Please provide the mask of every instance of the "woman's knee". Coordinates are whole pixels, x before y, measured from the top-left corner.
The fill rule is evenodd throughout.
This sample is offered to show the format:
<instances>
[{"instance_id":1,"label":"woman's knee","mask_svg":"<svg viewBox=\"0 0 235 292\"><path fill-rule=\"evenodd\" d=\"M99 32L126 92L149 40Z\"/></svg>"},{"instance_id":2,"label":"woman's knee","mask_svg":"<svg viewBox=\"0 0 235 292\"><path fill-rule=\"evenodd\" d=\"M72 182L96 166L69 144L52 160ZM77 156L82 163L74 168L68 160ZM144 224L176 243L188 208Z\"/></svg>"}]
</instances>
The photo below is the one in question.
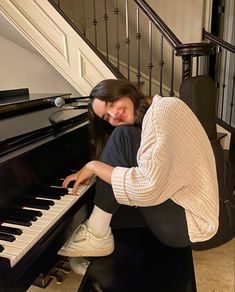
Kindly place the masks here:
<instances>
[{"instance_id":1,"label":"woman's knee","mask_svg":"<svg viewBox=\"0 0 235 292\"><path fill-rule=\"evenodd\" d=\"M121 125L115 128L106 145L102 153L100 160L113 166L117 166L130 167L138 165L136 159L137 152L139 148L140 143L141 131L138 127L134 126Z\"/></svg>"}]
</instances>

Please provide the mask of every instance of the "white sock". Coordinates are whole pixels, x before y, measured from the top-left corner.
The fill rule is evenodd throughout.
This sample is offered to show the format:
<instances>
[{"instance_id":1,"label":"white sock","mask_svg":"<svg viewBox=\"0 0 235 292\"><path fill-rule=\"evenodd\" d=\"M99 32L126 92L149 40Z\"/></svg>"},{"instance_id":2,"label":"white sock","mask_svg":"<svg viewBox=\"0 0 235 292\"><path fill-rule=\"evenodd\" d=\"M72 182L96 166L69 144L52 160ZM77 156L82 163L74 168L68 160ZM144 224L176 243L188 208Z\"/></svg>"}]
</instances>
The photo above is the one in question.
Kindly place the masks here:
<instances>
[{"instance_id":1,"label":"white sock","mask_svg":"<svg viewBox=\"0 0 235 292\"><path fill-rule=\"evenodd\" d=\"M102 237L106 235L108 231L112 217L112 214L106 212L96 206L94 206L93 210L89 218L87 223L93 234L98 237Z\"/></svg>"}]
</instances>

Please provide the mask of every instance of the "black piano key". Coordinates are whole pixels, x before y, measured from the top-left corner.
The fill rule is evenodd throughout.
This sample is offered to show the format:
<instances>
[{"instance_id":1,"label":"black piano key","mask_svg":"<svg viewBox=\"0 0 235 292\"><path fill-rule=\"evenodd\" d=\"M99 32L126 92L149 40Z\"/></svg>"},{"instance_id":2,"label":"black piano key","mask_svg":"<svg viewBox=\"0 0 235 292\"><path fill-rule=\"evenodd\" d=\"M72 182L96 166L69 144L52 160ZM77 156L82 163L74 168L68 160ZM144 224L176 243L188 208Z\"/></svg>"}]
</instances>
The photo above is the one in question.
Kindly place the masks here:
<instances>
[{"instance_id":1,"label":"black piano key","mask_svg":"<svg viewBox=\"0 0 235 292\"><path fill-rule=\"evenodd\" d=\"M47 186L47 185L40 186L40 189L35 191L34 193L37 195L37 194L42 195L40 194L47 195L53 195L62 196L68 194L68 190L66 188L62 188L62 186L63 180L55 179L53 182L55 181L57 183L53 184L52 182L52 185L59 186L60 188L55 187L51 186Z\"/></svg>"},{"instance_id":2,"label":"black piano key","mask_svg":"<svg viewBox=\"0 0 235 292\"><path fill-rule=\"evenodd\" d=\"M35 198L36 199L32 199L34 200L38 203L39 200L40 202L40 204L45 205L53 206L55 203L51 200L47 200Z\"/></svg>"},{"instance_id":3,"label":"black piano key","mask_svg":"<svg viewBox=\"0 0 235 292\"><path fill-rule=\"evenodd\" d=\"M38 204L35 202L36 203L31 202L28 202L24 203L25 208L26 207L33 208L41 210L48 210L51 208L47 205L44 205Z\"/></svg>"},{"instance_id":4,"label":"black piano key","mask_svg":"<svg viewBox=\"0 0 235 292\"><path fill-rule=\"evenodd\" d=\"M0 232L0 240L11 242L12 242L16 239L15 236L9 234L5 234Z\"/></svg>"},{"instance_id":5,"label":"black piano key","mask_svg":"<svg viewBox=\"0 0 235 292\"><path fill-rule=\"evenodd\" d=\"M6 226L0 226L0 231L1 233L5 233L15 235L21 235L23 233L21 229L17 228L10 227Z\"/></svg>"},{"instance_id":6,"label":"black piano key","mask_svg":"<svg viewBox=\"0 0 235 292\"><path fill-rule=\"evenodd\" d=\"M46 198L56 200L60 200L61 198L62 197L58 195L48 194L39 194L39 195L36 193L37 196L39 196L43 198Z\"/></svg>"},{"instance_id":7,"label":"black piano key","mask_svg":"<svg viewBox=\"0 0 235 292\"><path fill-rule=\"evenodd\" d=\"M1 253L4 249L4 248L1 244L0 246L0 251Z\"/></svg>"},{"instance_id":8,"label":"black piano key","mask_svg":"<svg viewBox=\"0 0 235 292\"><path fill-rule=\"evenodd\" d=\"M53 181L54 185L55 185L62 188L63 190L62 186L63 180L59 179ZM75 182L76 181L71 181L68 185L67 187L69 188L73 188L73 186ZM66 187L67 192L68 194L68 190Z\"/></svg>"},{"instance_id":9,"label":"black piano key","mask_svg":"<svg viewBox=\"0 0 235 292\"><path fill-rule=\"evenodd\" d=\"M35 204L41 206L53 206L54 204L55 203L51 200L46 200L34 198L26 198L24 202L24 205L29 204Z\"/></svg>"},{"instance_id":10,"label":"black piano key","mask_svg":"<svg viewBox=\"0 0 235 292\"><path fill-rule=\"evenodd\" d=\"M69 188L73 188L73 184L74 186L75 181L71 181L68 185L67 187Z\"/></svg>"},{"instance_id":11,"label":"black piano key","mask_svg":"<svg viewBox=\"0 0 235 292\"><path fill-rule=\"evenodd\" d=\"M51 186L44 186L45 189L45 193L51 194L55 194L60 196L64 196L68 194L68 189L62 188L63 180L59 179L55 179L51 181Z\"/></svg>"},{"instance_id":12,"label":"black piano key","mask_svg":"<svg viewBox=\"0 0 235 292\"><path fill-rule=\"evenodd\" d=\"M15 216L10 217L12 216L8 217L5 221L7 223L15 224L17 225L26 226L28 227L32 225L33 224L29 221L27 221L17 218L13 217Z\"/></svg>"},{"instance_id":13,"label":"black piano key","mask_svg":"<svg viewBox=\"0 0 235 292\"><path fill-rule=\"evenodd\" d=\"M17 213L25 215L30 215L38 217L41 217L42 216L42 212L36 210L22 209L15 209L14 213Z\"/></svg>"},{"instance_id":14,"label":"black piano key","mask_svg":"<svg viewBox=\"0 0 235 292\"><path fill-rule=\"evenodd\" d=\"M33 222L37 221L37 217L32 215L27 215L18 213L14 213L10 216L13 217L16 219L22 220L21 219L24 221L33 221Z\"/></svg>"}]
</instances>

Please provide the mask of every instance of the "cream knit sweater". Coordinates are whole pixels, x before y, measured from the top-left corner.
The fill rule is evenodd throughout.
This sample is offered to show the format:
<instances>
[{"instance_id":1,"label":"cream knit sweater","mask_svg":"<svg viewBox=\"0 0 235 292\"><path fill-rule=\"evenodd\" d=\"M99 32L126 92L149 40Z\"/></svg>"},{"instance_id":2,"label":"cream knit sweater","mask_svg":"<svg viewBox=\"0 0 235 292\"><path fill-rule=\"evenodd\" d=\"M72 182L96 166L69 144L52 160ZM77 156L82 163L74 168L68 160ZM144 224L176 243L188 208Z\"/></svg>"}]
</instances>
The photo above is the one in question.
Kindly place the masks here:
<instances>
[{"instance_id":1,"label":"cream knit sweater","mask_svg":"<svg viewBox=\"0 0 235 292\"><path fill-rule=\"evenodd\" d=\"M112 185L115 197L120 204L146 207L160 204L168 199L170 199L185 209L189 235L191 242L205 241L212 237L216 232L218 228L219 203L218 194L218 188L216 170L214 155L208 138L202 126L192 111L184 102L177 98L155 96L152 104L144 117L142 131L141 144L137 154L138 167L127 168L121 167L117 167L113 170L112 177Z\"/></svg>"}]
</instances>

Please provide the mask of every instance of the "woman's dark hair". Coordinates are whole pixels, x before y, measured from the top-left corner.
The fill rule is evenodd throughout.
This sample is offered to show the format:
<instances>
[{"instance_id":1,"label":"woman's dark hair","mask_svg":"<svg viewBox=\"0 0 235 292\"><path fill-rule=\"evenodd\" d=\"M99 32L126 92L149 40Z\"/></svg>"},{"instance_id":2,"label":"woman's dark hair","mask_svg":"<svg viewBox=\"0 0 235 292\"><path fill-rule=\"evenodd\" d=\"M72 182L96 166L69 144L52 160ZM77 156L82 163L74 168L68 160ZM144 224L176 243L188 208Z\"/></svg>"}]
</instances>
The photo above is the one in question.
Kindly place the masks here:
<instances>
[{"instance_id":1,"label":"woman's dark hair","mask_svg":"<svg viewBox=\"0 0 235 292\"><path fill-rule=\"evenodd\" d=\"M134 105L135 125L141 127L143 118L149 106L149 104L146 99L142 92L132 83L126 80L111 79L107 79L98 83L92 90L90 94L90 100L88 110L89 118L90 122L89 126L91 141L92 151L92 155L94 159L99 159L102 151L108 139L114 128L106 121L98 117L94 112L92 107L93 101L96 98L102 101L109 102L113 102L119 99L124 96L126 96L130 98Z\"/></svg>"}]
</instances>

